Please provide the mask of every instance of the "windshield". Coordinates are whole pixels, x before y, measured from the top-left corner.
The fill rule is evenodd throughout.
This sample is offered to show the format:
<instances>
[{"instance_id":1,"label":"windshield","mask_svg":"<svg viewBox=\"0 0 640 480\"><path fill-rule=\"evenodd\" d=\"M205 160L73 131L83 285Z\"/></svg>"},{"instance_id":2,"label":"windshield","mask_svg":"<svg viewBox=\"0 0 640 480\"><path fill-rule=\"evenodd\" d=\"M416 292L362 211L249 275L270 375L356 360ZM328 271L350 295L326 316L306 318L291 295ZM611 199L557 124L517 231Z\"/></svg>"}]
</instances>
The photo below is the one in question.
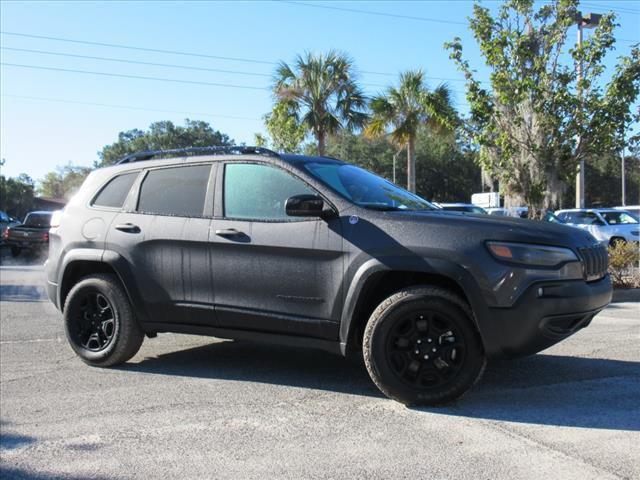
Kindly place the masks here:
<instances>
[{"instance_id":1,"label":"windshield","mask_svg":"<svg viewBox=\"0 0 640 480\"><path fill-rule=\"evenodd\" d=\"M305 168L317 179L348 200L362 207L377 210L435 210L435 206L418 196L409 192L370 172L361 168L351 165L337 163L317 162L310 162L305 164Z\"/></svg>"},{"instance_id":2,"label":"windshield","mask_svg":"<svg viewBox=\"0 0 640 480\"><path fill-rule=\"evenodd\" d=\"M26 216L24 223L25 226L42 227L50 226L51 220L51 213L31 213Z\"/></svg>"},{"instance_id":3,"label":"windshield","mask_svg":"<svg viewBox=\"0 0 640 480\"><path fill-rule=\"evenodd\" d=\"M637 224L638 220L634 218L631 214L623 211L605 211L600 213L601 215L609 225L630 224Z\"/></svg>"},{"instance_id":4,"label":"windshield","mask_svg":"<svg viewBox=\"0 0 640 480\"><path fill-rule=\"evenodd\" d=\"M566 223L557 216L551 212L547 211L544 216L542 220L554 223L559 223L563 224Z\"/></svg>"}]
</instances>

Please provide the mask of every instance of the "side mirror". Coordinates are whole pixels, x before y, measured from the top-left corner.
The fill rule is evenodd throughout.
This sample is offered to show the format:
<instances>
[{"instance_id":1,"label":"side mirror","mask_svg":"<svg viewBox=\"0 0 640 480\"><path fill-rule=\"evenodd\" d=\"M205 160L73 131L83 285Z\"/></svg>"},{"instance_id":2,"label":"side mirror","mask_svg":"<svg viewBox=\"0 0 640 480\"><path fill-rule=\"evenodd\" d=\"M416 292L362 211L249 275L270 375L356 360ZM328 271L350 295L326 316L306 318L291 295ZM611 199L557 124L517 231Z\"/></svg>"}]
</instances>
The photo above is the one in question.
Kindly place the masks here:
<instances>
[{"instance_id":1,"label":"side mirror","mask_svg":"<svg viewBox=\"0 0 640 480\"><path fill-rule=\"evenodd\" d=\"M323 216L324 207L324 203L322 198L316 195L304 194L289 197L286 201L285 206L285 211L288 216L297 217L319 217Z\"/></svg>"}]
</instances>

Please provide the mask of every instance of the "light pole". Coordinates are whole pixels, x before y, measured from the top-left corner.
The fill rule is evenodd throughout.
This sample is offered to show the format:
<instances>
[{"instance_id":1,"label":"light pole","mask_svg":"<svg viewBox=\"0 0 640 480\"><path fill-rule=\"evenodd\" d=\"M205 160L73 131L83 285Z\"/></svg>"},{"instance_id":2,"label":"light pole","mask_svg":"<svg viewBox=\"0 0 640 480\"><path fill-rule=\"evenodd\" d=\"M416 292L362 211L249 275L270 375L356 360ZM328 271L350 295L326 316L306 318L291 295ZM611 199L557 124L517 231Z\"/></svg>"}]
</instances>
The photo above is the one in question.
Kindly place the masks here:
<instances>
[{"instance_id":1,"label":"light pole","mask_svg":"<svg viewBox=\"0 0 640 480\"><path fill-rule=\"evenodd\" d=\"M581 12L576 12L576 21L578 26L577 41L577 46L579 49L582 45L583 35L583 28L595 28L600 21L601 15L592 13L583 16ZM576 208L585 208L585 163L584 159L580 159L578 172L576 176ZM577 71L577 77L578 85L582 80L582 62L578 60ZM578 86L578 94L581 98L582 95L580 86ZM578 145L581 139L578 136L577 143ZM583 108L580 104L579 109Z\"/></svg>"},{"instance_id":2,"label":"light pole","mask_svg":"<svg viewBox=\"0 0 640 480\"><path fill-rule=\"evenodd\" d=\"M624 142L625 138L625 131L623 126L622 135L622 141L621 164L621 204L623 207L626 206L626 182L625 159L625 146Z\"/></svg>"}]
</instances>

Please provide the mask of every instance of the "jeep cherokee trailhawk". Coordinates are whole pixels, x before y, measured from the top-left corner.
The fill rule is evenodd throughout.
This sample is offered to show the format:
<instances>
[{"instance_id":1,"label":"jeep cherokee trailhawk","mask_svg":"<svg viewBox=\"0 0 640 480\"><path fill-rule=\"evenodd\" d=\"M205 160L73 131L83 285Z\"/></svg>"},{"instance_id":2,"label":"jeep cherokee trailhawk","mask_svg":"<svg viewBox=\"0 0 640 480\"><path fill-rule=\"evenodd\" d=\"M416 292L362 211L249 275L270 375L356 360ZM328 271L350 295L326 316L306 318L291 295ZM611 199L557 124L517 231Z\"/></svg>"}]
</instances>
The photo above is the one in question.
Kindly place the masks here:
<instances>
[{"instance_id":1,"label":"jeep cherokee trailhawk","mask_svg":"<svg viewBox=\"0 0 640 480\"><path fill-rule=\"evenodd\" d=\"M137 353L145 336L153 337L159 332L179 332L320 348L344 355L361 351L370 376L383 393L406 404L443 404L458 398L480 378L488 358L525 356L540 351L582 329L611 301L611 285L607 273L607 252L588 232L552 223L442 211L425 200L361 168L332 158L285 155L254 147L211 147L159 152L143 152L126 157L117 165L93 171L61 214L52 219L49 259L46 266L49 296L63 314L67 337L73 350L89 365L106 367L125 362Z\"/></svg>"}]
</instances>

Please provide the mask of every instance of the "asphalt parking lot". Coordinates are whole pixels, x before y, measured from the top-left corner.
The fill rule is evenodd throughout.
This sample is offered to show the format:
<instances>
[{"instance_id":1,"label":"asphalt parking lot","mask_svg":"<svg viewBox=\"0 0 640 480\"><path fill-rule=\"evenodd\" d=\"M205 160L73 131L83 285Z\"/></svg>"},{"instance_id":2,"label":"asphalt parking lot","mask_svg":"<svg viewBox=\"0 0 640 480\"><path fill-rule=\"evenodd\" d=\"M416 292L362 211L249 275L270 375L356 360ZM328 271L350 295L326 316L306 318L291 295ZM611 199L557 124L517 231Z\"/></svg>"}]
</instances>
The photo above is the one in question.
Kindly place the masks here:
<instances>
[{"instance_id":1,"label":"asphalt parking lot","mask_svg":"<svg viewBox=\"0 0 640 480\"><path fill-rule=\"evenodd\" d=\"M370 381L363 365L325 353L166 333L146 342L137 356L122 368L92 369L75 357L65 340L60 315L46 299L42 285L43 273L37 258L26 259L27 266L12 264L5 257L0 268L0 478L222 478L333 478L482 479L554 478L573 479L640 478L640 303L629 301L616 302L598 316L589 328L537 356L515 361L491 363L481 384L457 404L446 408L410 409L382 397Z\"/></svg>"}]
</instances>

